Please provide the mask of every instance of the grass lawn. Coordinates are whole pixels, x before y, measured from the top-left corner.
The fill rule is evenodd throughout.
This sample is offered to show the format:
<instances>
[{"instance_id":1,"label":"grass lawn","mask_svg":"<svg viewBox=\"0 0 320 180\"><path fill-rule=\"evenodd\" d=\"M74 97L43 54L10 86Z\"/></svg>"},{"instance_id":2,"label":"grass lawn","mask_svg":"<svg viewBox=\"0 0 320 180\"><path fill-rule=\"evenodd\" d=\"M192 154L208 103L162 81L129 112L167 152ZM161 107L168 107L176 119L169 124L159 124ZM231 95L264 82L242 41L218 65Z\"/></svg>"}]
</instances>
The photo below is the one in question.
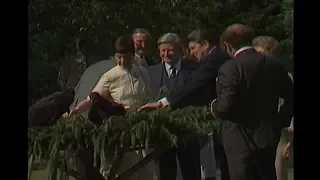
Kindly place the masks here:
<instances>
[{"instance_id":1,"label":"grass lawn","mask_svg":"<svg viewBox=\"0 0 320 180\"><path fill-rule=\"evenodd\" d=\"M47 180L48 169L44 169L46 170L33 171L32 174L31 180ZM294 179L293 176L293 168L289 168L288 171L288 180L292 180ZM74 180L74 178L69 178L69 180ZM217 180L221 180L220 179L218 176ZM218 174L219 175L219 171Z\"/></svg>"}]
</instances>

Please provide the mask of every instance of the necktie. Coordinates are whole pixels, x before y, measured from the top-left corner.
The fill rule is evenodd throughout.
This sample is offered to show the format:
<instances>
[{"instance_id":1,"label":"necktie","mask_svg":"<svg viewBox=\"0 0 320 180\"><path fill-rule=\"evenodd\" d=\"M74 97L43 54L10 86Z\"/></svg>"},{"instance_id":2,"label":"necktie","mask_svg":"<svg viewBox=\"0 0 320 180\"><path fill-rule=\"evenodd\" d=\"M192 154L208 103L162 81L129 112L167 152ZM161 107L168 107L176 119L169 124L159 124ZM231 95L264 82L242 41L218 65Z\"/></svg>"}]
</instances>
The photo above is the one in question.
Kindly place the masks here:
<instances>
[{"instance_id":1,"label":"necktie","mask_svg":"<svg viewBox=\"0 0 320 180\"><path fill-rule=\"evenodd\" d=\"M140 56L140 60L139 65L141 66L148 67L148 64L146 60L145 56Z\"/></svg>"},{"instance_id":2,"label":"necktie","mask_svg":"<svg viewBox=\"0 0 320 180\"><path fill-rule=\"evenodd\" d=\"M171 69L172 71L170 77L170 79L172 79L176 77L177 73L176 67L172 66L171 65Z\"/></svg>"}]
</instances>

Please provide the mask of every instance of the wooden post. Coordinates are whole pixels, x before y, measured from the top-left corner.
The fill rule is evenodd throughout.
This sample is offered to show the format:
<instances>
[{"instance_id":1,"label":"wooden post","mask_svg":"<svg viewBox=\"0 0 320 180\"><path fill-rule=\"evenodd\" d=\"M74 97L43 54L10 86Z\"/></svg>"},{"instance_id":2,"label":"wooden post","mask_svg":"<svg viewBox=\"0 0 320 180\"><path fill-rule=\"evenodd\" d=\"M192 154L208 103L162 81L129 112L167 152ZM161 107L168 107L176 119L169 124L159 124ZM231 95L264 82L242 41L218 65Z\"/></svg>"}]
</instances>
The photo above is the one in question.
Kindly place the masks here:
<instances>
[{"instance_id":1,"label":"wooden post","mask_svg":"<svg viewBox=\"0 0 320 180\"><path fill-rule=\"evenodd\" d=\"M158 157L165 151L170 147L166 144L162 144L155 147L154 151L153 151L144 158L137 163L132 167L127 170L118 176L115 180L124 180L128 178L134 173L146 165L150 162Z\"/></svg>"},{"instance_id":2,"label":"wooden post","mask_svg":"<svg viewBox=\"0 0 320 180\"><path fill-rule=\"evenodd\" d=\"M125 152L123 151L125 150L121 150L121 151L118 155L114 163L113 163L107 179L110 180L114 180L117 172L119 168Z\"/></svg>"},{"instance_id":3,"label":"wooden post","mask_svg":"<svg viewBox=\"0 0 320 180\"><path fill-rule=\"evenodd\" d=\"M33 169L33 164L34 156L33 153L29 159L28 166L28 180L31 180L32 171Z\"/></svg>"}]
</instances>

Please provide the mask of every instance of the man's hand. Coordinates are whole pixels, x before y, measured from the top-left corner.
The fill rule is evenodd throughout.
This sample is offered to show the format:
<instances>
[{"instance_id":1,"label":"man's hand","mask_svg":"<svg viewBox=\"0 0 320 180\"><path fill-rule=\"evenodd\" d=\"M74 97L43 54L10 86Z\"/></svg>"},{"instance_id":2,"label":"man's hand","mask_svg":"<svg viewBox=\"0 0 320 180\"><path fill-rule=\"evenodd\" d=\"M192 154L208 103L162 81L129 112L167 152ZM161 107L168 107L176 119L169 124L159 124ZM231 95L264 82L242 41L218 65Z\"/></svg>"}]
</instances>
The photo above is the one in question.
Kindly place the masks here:
<instances>
[{"instance_id":1,"label":"man's hand","mask_svg":"<svg viewBox=\"0 0 320 180\"><path fill-rule=\"evenodd\" d=\"M67 112L66 112L61 116L64 118L68 118L69 117L69 113Z\"/></svg>"},{"instance_id":2,"label":"man's hand","mask_svg":"<svg viewBox=\"0 0 320 180\"><path fill-rule=\"evenodd\" d=\"M72 109L68 115L70 118L73 114L74 115L78 114L79 110L79 108L75 107L77 108Z\"/></svg>"},{"instance_id":3,"label":"man's hand","mask_svg":"<svg viewBox=\"0 0 320 180\"><path fill-rule=\"evenodd\" d=\"M162 107L162 104L159 102L152 102L154 103L150 103L146 104L138 109L137 111L139 112L144 111L150 110Z\"/></svg>"}]
</instances>

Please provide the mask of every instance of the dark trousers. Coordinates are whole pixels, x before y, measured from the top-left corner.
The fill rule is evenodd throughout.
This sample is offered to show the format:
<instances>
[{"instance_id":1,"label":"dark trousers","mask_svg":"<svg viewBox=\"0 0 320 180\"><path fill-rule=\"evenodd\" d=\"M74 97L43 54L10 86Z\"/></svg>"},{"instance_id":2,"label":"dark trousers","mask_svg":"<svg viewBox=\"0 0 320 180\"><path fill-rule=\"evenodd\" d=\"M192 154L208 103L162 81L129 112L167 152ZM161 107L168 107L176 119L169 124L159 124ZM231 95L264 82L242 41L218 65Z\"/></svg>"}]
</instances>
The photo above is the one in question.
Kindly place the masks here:
<instances>
[{"instance_id":1,"label":"dark trousers","mask_svg":"<svg viewBox=\"0 0 320 180\"><path fill-rule=\"evenodd\" d=\"M200 147L198 143L194 142L190 142L185 145L183 144L179 144L177 148L171 148L162 154L159 159L160 179L161 180L176 180L177 176L177 169L176 156L178 157L179 163L181 169L181 173L184 180L199 180L201 179L200 160Z\"/></svg>"},{"instance_id":2,"label":"dark trousers","mask_svg":"<svg viewBox=\"0 0 320 180\"><path fill-rule=\"evenodd\" d=\"M84 148L85 147L80 147L77 152L76 155L76 170L80 175L83 178L79 178L76 180L89 180L93 179L98 180L104 180L103 176L100 174L99 169L100 168L95 168L93 164L94 160L93 155L94 155L93 150L92 148L88 149Z\"/></svg>"},{"instance_id":3,"label":"dark trousers","mask_svg":"<svg viewBox=\"0 0 320 180\"><path fill-rule=\"evenodd\" d=\"M217 165L217 168L220 168L220 174L221 180L230 180L230 178L229 173L227 160L225 150L222 141L221 134L214 136L214 153Z\"/></svg>"},{"instance_id":4,"label":"dark trousers","mask_svg":"<svg viewBox=\"0 0 320 180\"><path fill-rule=\"evenodd\" d=\"M275 160L275 148L265 148L263 149L259 149L250 151L236 152L238 151L230 152L226 151L226 154L230 176L230 180L276 180L275 165L274 166Z\"/></svg>"}]
</instances>

